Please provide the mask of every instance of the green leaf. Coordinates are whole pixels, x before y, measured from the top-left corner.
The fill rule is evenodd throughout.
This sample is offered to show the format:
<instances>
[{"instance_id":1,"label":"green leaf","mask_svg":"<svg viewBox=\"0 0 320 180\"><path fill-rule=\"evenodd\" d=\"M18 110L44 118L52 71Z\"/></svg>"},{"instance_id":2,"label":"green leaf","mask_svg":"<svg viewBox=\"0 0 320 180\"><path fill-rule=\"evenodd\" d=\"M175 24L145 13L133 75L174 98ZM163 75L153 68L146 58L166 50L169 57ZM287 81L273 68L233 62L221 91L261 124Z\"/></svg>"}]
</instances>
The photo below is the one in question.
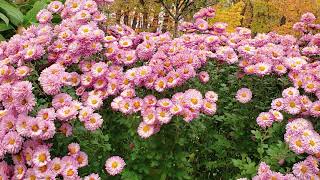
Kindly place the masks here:
<instances>
[{"instance_id":1,"label":"green leaf","mask_svg":"<svg viewBox=\"0 0 320 180\"><path fill-rule=\"evenodd\" d=\"M4 41L5 39L0 33L0 41Z\"/></svg>"},{"instance_id":2,"label":"green leaf","mask_svg":"<svg viewBox=\"0 0 320 180\"><path fill-rule=\"evenodd\" d=\"M7 24L5 25L9 25L9 20L4 14L0 12L0 19L1 19Z\"/></svg>"},{"instance_id":3,"label":"green leaf","mask_svg":"<svg viewBox=\"0 0 320 180\"><path fill-rule=\"evenodd\" d=\"M8 29L12 29L14 28L10 25L8 25L4 23L0 23L0 32L3 31L10 30Z\"/></svg>"},{"instance_id":4,"label":"green leaf","mask_svg":"<svg viewBox=\"0 0 320 180\"><path fill-rule=\"evenodd\" d=\"M10 20L10 22L17 26L19 26L23 21L23 15L20 10L4 0L0 0L0 7Z\"/></svg>"},{"instance_id":5,"label":"green leaf","mask_svg":"<svg viewBox=\"0 0 320 180\"><path fill-rule=\"evenodd\" d=\"M25 18L25 21L30 23L31 22L37 22L36 16L40 10L42 10L47 4L45 2L41 1L37 1L33 6L33 8L29 10L26 14L24 20Z\"/></svg>"}]
</instances>

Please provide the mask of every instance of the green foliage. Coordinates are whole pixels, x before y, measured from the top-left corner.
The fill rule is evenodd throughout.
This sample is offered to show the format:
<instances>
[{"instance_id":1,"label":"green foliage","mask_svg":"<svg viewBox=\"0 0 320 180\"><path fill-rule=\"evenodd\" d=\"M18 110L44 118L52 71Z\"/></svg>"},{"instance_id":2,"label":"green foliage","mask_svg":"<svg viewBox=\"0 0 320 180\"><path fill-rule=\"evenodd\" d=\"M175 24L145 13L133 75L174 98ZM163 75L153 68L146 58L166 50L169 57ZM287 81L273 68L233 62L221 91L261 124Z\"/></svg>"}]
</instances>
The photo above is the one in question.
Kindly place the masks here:
<instances>
[{"instance_id":1,"label":"green foliage","mask_svg":"<svg viewBox=\"0 0 320 180\"><path fill-rule=\"evenodd\" d=\"M24 18L24 20L26 24L35 23L37 21L36 18L37 13L42 9L46 7L47 4L46 1L37 1L33 4L33 8L29 10L26 14Z\"/></svg>"},{"instance_id":2,"label":"green foliage","mask_svg":"<svg viewBox=\"0 0 320 180\"><path fill-rule=\"evenodd\" d=\"M2 40L9 37L15 33L12 30L21 25L23 21L23 15L19 9L15 6L12 4L11 4L4 0L0 0L0 40Z\"/></svg>"},{"instance_id":3,"label":"green foliage","mask_svg":"<svg viewBox=\"0 0 320 180\"><path fill-rule=\"evenodd\" d=\"M10 20L10 22L16 26L19 26L23 21L23 15L20 10L13 5L4 0L0 0L0 7L1 11L3 11ZM8 24L7 22L6 24Z\"/></svg>"},{"instance_id":4,"label":"green foliage","mask_svg":"<svg viewBox=\"0 0 320 180\"><path fill-rule=\"evenodd\" d=\"M48 3L50 3L50 0L34 0L26 1L25 3L21 4L17 4L10 3L4 0L0 0L0 40L3 40L8 39L15 34L17 29L31 25L37 23L36 16L39 11L44 8L45 8Z\"/></svg>"}]
</instances>

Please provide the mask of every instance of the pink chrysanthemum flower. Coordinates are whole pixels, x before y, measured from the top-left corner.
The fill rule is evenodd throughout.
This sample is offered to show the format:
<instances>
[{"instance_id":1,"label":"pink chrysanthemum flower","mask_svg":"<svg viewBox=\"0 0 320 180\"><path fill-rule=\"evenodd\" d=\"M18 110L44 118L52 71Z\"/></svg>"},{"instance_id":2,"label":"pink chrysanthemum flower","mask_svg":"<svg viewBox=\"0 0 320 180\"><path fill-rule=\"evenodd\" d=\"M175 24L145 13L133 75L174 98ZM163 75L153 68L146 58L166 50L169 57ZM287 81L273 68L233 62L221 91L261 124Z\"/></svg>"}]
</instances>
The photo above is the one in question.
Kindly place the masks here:
<instances>
[{"instance_id":1,"label":"pink chrysanthemum flower","mask_svg":"<svg viewBox=\"0 0 320 180\"><path fill-rule=\"evenodd\" d=\"M122 102L123 98L124 97L119 96L115 98L114 98L112 102L111 103L111 107L114 111L118 111L120 107L120 102Z\"/></svg>"},{"instance_id":2,"label":"pink chrysanthemum flower","mask_svg":"<svg viewBox=\"0 0 320 180\"><path fill-rule=\"evenodd\" d=\"M28 168L25 174L24 178L27 180L37 179L37 176L34 169L33 168L29 168L29 170Z\"/></svg>"},{"instance_id":3,"label":"pink chrysanthemum flower","mask_svg":"<svg viewBox=\"0 0 320 180\"><path fill-rule=\"evenodd\" d=\"M142 115L143 120L145 123L150 125L155 124L156 120L156 112L154 108L147 108L149 109L145 110L141 113Z\"/></svg>"},{"instance_id":4,"label":"pink chrysanthemum flower","mask_svg":"<svg viewBox=\"0 0 320 180\"><path fill-rule=\"evenodd\" d=\"M16 164L25 164L25 159L22 152L19 153L14 155L12 155L12 159L15 165Z\"/></svg>"},{"instance_id":5,"label":"pink chrysanthemum flower","mask_svg":"<svg viewBox=\"0 0 320 180\"><path fill-rule=\"evenodd\" d=\"M130 38L125 36L126 37L121 37L119 41L119 43L120 47L124 48L128 48L132 46L133 43L131 39Z\"/></svg>"},{"instance_id":6,"label":"pink chrysanthemum flower","mask_svg":"<svg viewBox=\"0 0 320 180\"><path fill-rule=\"evenodd\" d=\"M166 87L167 82L165 78L159 78L155 81L154 86L155 90L159 92L163 92Z\"/></svg>"},{"instance_id":7,"label":"pink chrysanthemum flower","mask_svg":"<svg viewBox=\"0 0 320 180\"><path fill-rule=\"evenodd\" d=\"M93 84L93 76L91 74L87 73L83 74L80 76L81 85L85 87L88 87Z\"/></svg>"},{"instance_id":8,"label":"pink chrysanthemum flower","mask_svg":"<svg viewBox=\"0 0 320 180\"><path fill-rule=\"evenodd\" d=\"M2 140L2 144L5 150L10 153L14 154L20 151L23 142L23 138L17 133L18 132L12 131L10 132L9 132L4 136Z\"/></svg>"},{"instance_id":9,"label":"pink chrysanthemum flower","mask_svg":"<svg viewBox=\"0 0 320 180\"><path fill-rule=\"evenodd\" d=\"M28 75L31 70L29 67L25 66L22 66L18 67L15 71L15 75L16 75L20 78L22 78Z\"/></svg>"},{"instance_id":10,"label":"pink chrysanthemum flower","mask_svg":"<svg viewBox=\"0 0 320 180\"><path fill-rule=\"evenodd\" d=\"M272 124L274 120L274 116L269 112L264 112L260 113L256 120L258 125L263 128L270 127Z\"/></svg>"},{"instance_id":11,"label":"pink chrysanthemum flower","mask_svg":"<svg viewBox=\"0 0 320 180\"><path fill-rule=\"evenodd\" d=\"M139 136L146 139L147 138L151 136L153 133L154 135L154 132L155 130L153 125L146 124L145 122L141 122L139 125L138 129L137 131Z\"/></svg>"},{"instance_id":12,"label":"pink chrysanthemum flower","mask_svg":"<svg viewBox=\"0 0 320 180\"><path fill-rule=\"evenodd\" d=\"M101 180L101 179L98 174L93 173L89 175L84 177L84 180Z\"/></svg>"},{"instance_id":13,"label":"pink chrysanthemum flower","mask_svg":"<svg viewBox=\"0 0 320 180\"><path fill-rule=\"evenodd\" d=\"M0 123L0 126L1 130L6 131L4 132L14 131L16 128L16 119L13 114L10 113L3 117Z\"/></svg>"},{"instance_id":14,"label":"pink chrysanthemum flower","mask_svg":"<svg viewBox=\"0 0 320 180\"><path fill-rule=\"evenodd\" d=\"M218 98L218 94L213 91L208 91L205 93L205 97L207 101L213 102L217 102Z\"/></svg>"},{"instance_id":15,"label":"pink chrysanthemum flower","mask_svg":"<svg viewBox=\"0 0 320 180\"><path fill-rule=\"evenodd\" d=\"M167 109L171 107L172 105L172 101L169 99L166 98L158 100L157 105L163 108Z\"/></svg>"},{"instance_id":16,"label":"pink chrysanthemum flower","mask_svg":"<svg viewBox=\"0 0 320 180\"><path fill-rule=\"evenodd\" d=\"M54 122L52 121L44 121L42 127L42 133L39 138L44 139L42 140L47 140L53 138L53 136L54 136L56 132L56 128Z\"/></svg>"},{"instance_id":17,"label":"pink chrysanthemum flower","mask_svg":"<svg viewBox=\"0 0 320 180\"><path fill-rule=\"evenodd\" d=\"M250 89L246 88L242 88L238 90L236 96L237 101L239 101L241 103L247 103L251 100L252 96L252 93Z\"/></svg>"},{"instance_id":18,"label":"pink chrysanthemum flower","mask_svg":"<svg viewBox=\"0 0 320 180\"><path fill-rule=\"evenodd\" d=\"M46 165L50 160L51 162L49 150L48 148L44 146L39 146L41 147L36 148L33 154L33 156L32 161L35 166L40 167Z\"/></svg>"},{"instance_id":19,"label":"pink chrysanthemum flower","mask_svg":"<svg viewBox=\"0 0 320 180\"><path fill-rule=\"evenodd\" d=\"M273 114L274 118L275 121L280 122L283 120L283 116L282 113L276 110L270 110L269 112Z\"/></svg>"},{"instance_id":20,"label":"pink chrysanthemum flower","mask_svg":"<svg viewBox=\"0 0 320 180\"><path fill-rule=\"evenodd\" d=\"M264 174L265 173L269 173L270 174L271 173L270 166L268 166L265 162L261 162L258 169L258 175Z\"/></svg>"},{"instance_id":21,"label":"pink chrysanthemum flower","mask_svg":"<svg viewBox=\"0 0 320 180\"><path fill-rule=\"evenodd\" d=\"M271 104L272 109L280 111L284 109L285 105L284 104L284 99L282 98L276 98L278 99L274 99Z\"/></svg>"},{"instance_id":22,"label":"pink chrysanthemum flower","mask_svg":"<svg viewBox=\"0 0 320 180\"><path fill-rule=\"evenodd\" d=\"M85 104L90 107L94 109L98 109L102 106L103 102L101 98L98 96L94 95L90 95L87 100Z\"/></svg>"},{"instance_id":23,"label":"pink chrysanthemum flower","mask_svg":"<svg viewBox=\"0 0 320 180\"><path fill-rule=\"evenodd\" d=\"M143 100L139 98L134 98L132 101L132 108L133 112L137 112L140 111L143 105Z\"/></svg>"},{"instance_id":24,"label":"pink chrysanthemum flower","mask_svg":"<svg viewBox=\"0 0 320 180\"><path fill-rule=\"evenodd\" d=\"M317 91L320 87L320 85L318 81L310 80L306 80L308 81L304 82L303 86L302 86L305 91L309 93L313 93Z\"/></svg>"},{"instance_id":25,"label":"pink chrysanthemum flower","mask_svg":"<svg viewBox=\"0 0 320 180\"><path fill-rule=\"evenodd\" d=\"M305 143L302 139L302 138L298 136L294 136L290 139L289 144L290 149L294 151L295 153L300 154L304 153L305 151L306 144Z\"/></svg>"},{"instance_id":26,"label":"pink chrysanthemum flower","mask_svg":"<svg viewBox=\"0 0 320 180\"><path fill-rule=\"evenodd\" d=\"M68 165L70 166L66 166L62 172L63 177L67 179L75 179L78 175L78 171L76 167L72 165Z\"/></svg>"},{"instance_id":27,"label":"pink chrysanthemum flower","mask_svg":"<svg viewBox=\"0 0 320 180\"><path fill-rule=\"evenodd\" d=\"M101 62L97 63L93 64L93 65L91 69L92 75L95 77L100 77L106 73L108 68L108 65L107 64L103 62Z\"/></svg>"},{"instance_id":28,"label":"pink chrysanthemum flower","mask_svg":"<svg viewBox=\"0 0 320 180\"><path fill-rule=\"evenodd\" d=\"M87 107L88 106L81 108L81 109L78 116L79 120L82 122L86 121L93 113L94 111L91 107Z\"/></svg>"},{"instance_id":29,"label":"pink chrysanthemum flower","mask_svg":"<svg viewBox=\"0 0 320 180\"><path fill-rule=\"evenodd\" d=\"M59 94L55 96L54 97L52 101L52 106L56 109L58 109L64 106L69 105L70 105L72 101L72 97L68 94L64 93L60 93L62 94Z\"/></svg>"},{"instance_id":30,"label":"pink chrysanthemum flower","mask_svg":"<svg viewBox=\"0 0 320 180\"><path fill-rule=\"evenodd\" d=\"M300 95L299 91L298 89L293 87L288 87L290 88L285 88L287 89L283 90L282 95L284 98L291 97L295 97Z\"/></svg>"},{"instance_id":31,"label":"pink chrysanthemum flower","mask_svg":"<svg viewBox=\"0 0 320 180\"><path fill-rule=\"evenodd\" d=\"M81 151L77 153L75 157L75 160L79 168L84 167L88 165L88 158L87 154Z\"/></svg>"},{"instance_id":32,"label":"pink chrysanthemum flower","mask_svg":"<svg viewBox=\"0 0 320 180\"><path fill-rule=\"evenodd\" d=\"M126 164L124 160L121 157L117 156L113 156L109 158L108 158L105 164L105 168L108 173L109 174L113 176L118 174L121 173Z\"/></svg>"},{"instance_id":33,"label":"pink chrysanthemum flower","mask_svg":"<svg viewBox=\"0 0 320 180\"><path fill-rule=\"evenodd\" d=\"M132 108L132 103L131 99L126 98L125 100L124 98L122 102L120 102L119 107L119 111L125 114L131 114L132 112L133 106Z\"/></svg>"},{"instance_id":34,"label":"pink chrysanthemum flower","mask_svg":"<svg viewBox=\"0 0 320 180\"><path fill-rule=\"evenodd\" d=\"M312 174L311 167L310 169L309 165L304 161L297 163L293 165L292 171L294 175L300 179L309 179L311 174Z\"/></svg>"},{"instance_id":35,"label":"pink chrysanthemum flower","mask_svg":"<svg viewBox=\"0 0 320 180\"><path fill-rule=\"evenodd\" d=\"M47 9L51 12L53 13L57 13L59 12L63 9L63 5L62 2L58 1L53 1L48 5Z\"/></svg>"},{"instance_id":36,"label":"pink chrysanthemum flower","mask_svg":"<svg viewBox=\"0 0 320 180\"><path fill-rule=\"evenodd\" d=\"M210 115L212 115L216 113L217 108L216 103L208 101L209 100L204 100L202 110L205 114Z\"/></svg>"},{"instance_id":37,"label":"pink chrysanthemum flower","mask_svg":"<svg viewBox=\"0 0 320 180\"><path fill-rule=\"evenodd\" d=\"M122 91L120 95L125 98L132 98L136 96L135 89L131 88L127 89L124 89L126 90Z\"/></svg>"},{"instance_id":38,"label":"pink chrysanthemum flower","mask_svg":"<svg viewBox=\"0 0 320 180\"><path fill-rule=\"evenodd\" d=\"M156 105L157 101L156 97L152 95L148 95L146 96L145 96L143 100L144 100L144 104L148 106L152 106Z\"/></svg>"},{"instance_id":39,"label":"pink chrysanthemum flower","mask_svg":"<svg viewBox=\"0 0 320 180\"><path fill-rule=\"evenodd\" d=\"M305 13L301 16L301 17L300 21L308 24L313 23L316 19L315 15L309 12Z\"/></svg>"},{"instance_id":40,"label":"pink chrysanthemum flower","mask_svg":"<svg viewBox=\"0 0 320 180\"><path fill-rule=\"evenodd\" d=\"M210 80L210 77L208 73L209 72L203 71L199 73L199 80L203 83L205 84L206 83Z\"/></svg>"},{"instance_id":41,"label":"pink chrysanthemum flower","mask_svg":"<svg viewBox=\"0 0 320 180\"><path fill-rule=\"evenodd\" d=\"M169 110L172 115L176 115L182 112L183 111L183 107L179 104L178 103L174 103L170 108L170 110Z\"/></svg>"},{"instance_id":42,"label":"pink chrysanthemum flower","mask_svg":"<svg viewBox=\"0 0 320 180\"><path fill-rule=\"evenodd\" d=\"M285 111L289 113L289 114L293 114L293 115L297 114L301 112L301 105L299 99L295 97L288 97L290 98L286 98L285 101L285 108L284 106Z\"/></svg>"},{"instance_id":43,"label":"pink chrysanthemum flower","mask_svg":"<svg viewBox=\"0 0 320 180\"><path fill-rule=\"evenodd\" d=\"M36 104L34 95L32 94L26 94L28 95L21 97L17 97L19 98L15 99L15 104L16 110L20 113L27 112L31 111Z\"/></svg>"},{"instance_id":44,"label":"pink chrysanthemum flower","mask_svg":"<svg viewBox=\"0 0 320 180\"><path fill-rule=\"evenodd\" d=\"M69 151L68 155L73 156L71 155L76 155L80 150L80 145L77 143L72 143L68 145L68 151Z\"/></svg>"},{"instance_id":45,"label":"pink chrysanthemum flower","mask_svg":"<svg viewBox=\"0 0 320 180\"><path fill-rule=\"evenodd\" d=\"M55 110L52 108L45 108L43 109L42 109L38 112L37 117L43 120L47 121L51 121L55 120L56 116Z\"/></svg>"},{"instance_id":46,"label":"pink chrysanthemum flower","mask_svg":"<svg viewBox=\"0 0 320 180\"><path fill-rule=\"evenodd\" d=\"M26 166L23 164L18 164L14 166L14 178L17 179L22 179L24 176L27 170ZM0 176L1 178L1 174Z\"/></svg>"},{"instance_id":47,"label":"pink chrysanthemum flower","mask_svg":"<svg viewBox=\"0 0 320 180\"><path fill-rule=\"evenodd\" d=\"M283 65L281 64L277 64L273 66L273 69L277 74L282 75L286 73L287 72L287 68Z\"/></svg>"},{"instance_id":48,"label":"pink chrysanthemum flower","mask_svg":"<svg viewBox=\"0 0 320 180\"><path fill-rule=\"evenodd\" d=\"M85 121L85 125L84 123L86 129L92 131L94 131L102 126L103 120L100 114L96 113L94 113L87 119L89 120Z\"/></svg>"},{"instance_id":49,"label":"pink chrysanthemum flower","mask_svg":"<svg viewBox=\"0 0 320 180\"><path fill-rule=\"evenodd\" d=\"M49 168L52 173L56 175L60 174L63 171L64 167L64 163L60 160L62 159L55 157L57 158L52 159L49 163Z\"/></svg>"},{"instance_id":50,"label":"pink chrysanthemum flower","mask_svg":"<svg viewBox=\"0 0 320 180\"><path fill-rule=\"evenodd\" d=\"M70 106L65 106L61 107L61 108L57 110L56 115L57 113L57 118L62 121L68 121L75 118L77 114L78 113L76 109Z\"/></svg>"},{"instance_id":51,"label":"pink chrysanthemum flower","mask_svg":"<svg viewBox=\"0 0 320 180\"><path fill-rule=\"evenodd\" d=\"M257 74L262 76L270 73L271 71L272 66L270 64L261 62L262 63L258 63L255 65L256 69L255 71Z\"/></svg>"},{"instance_id":52,"label":"pink chrysanthemum flower","mask_svg":"<svg viewBox=\"0 0 320 180\"><path fill-rule=\"evenodd\" d=\"M312 154L316 154L320 152L320 140L319 136L314 135L310 135L310 136L303 138L303 140L305 145L305 149L307 153Z\"/></svg>"},{"instance_id":53,"label":"pink chrysanthemum flower","mask_svg":"<svg viewBox=\"0 0 320 180\"><path fill-rule=\"evenodd\" d=\"M311 115L315 117L320 117L320 101L314 101L316 102L312 103L309 110Z\"/></svg>"},{"instance_id":54,"label":"pink chrysanthemum flower","mask_svg":"<svg viewBox=\"0 0 320 180\"><path fill-rule=\"evenodd\" d=\"M73 129L72 126L68 123L64 123L60 126L59 130L67 137L71 136L73 132L72 133Z\"/></svg>"},{"instance_id":55,"label":"pink chrysanthemum flower","mask_svg":"<svg viewBox=\"0 0 320 180\"><path fill-rule=\"evenodd\" d=\"M159 122L163 124L166 124L170 122L172 117L171 113L168 110L168 109L163 108L159 107L157 108L156 109L156 117Z\"/></svg>"},{"instance_id":56,"label":"pink chrysanthemum flower","mask_svg":"<svg viewBox=\"0 0 320 180\"><path fill-rule=\"evenodd\" d=\"M186 103L187 106L193 109L200 109L202 107L203 103L203 99L202 94L198 91L194 89L191 89L187 90L184 94L184 99Z\"/></svg>"}]
</instances>

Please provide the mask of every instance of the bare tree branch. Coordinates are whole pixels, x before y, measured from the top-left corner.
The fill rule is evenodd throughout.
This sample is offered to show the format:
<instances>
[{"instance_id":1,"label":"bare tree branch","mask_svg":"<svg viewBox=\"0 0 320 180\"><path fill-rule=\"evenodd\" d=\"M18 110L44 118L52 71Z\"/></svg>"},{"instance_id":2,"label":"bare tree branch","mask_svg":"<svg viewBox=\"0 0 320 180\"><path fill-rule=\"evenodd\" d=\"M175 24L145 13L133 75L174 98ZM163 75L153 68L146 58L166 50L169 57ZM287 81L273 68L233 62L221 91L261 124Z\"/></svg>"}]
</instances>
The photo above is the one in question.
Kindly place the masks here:
<instances>
[{"instance_id":1,"label":"bare tree branch","mask_svg":"<svg viewBox=\"0 0 320 180\"><path fill-rule=\"evenodd\" d=\"M165 8L166 12L168 12L170 16L174 19L175 19L175 15L171 12L169 7L164 3L164 0L160 0L157 2L161 3L161 5Z\"/></svg>"}]
</instances>

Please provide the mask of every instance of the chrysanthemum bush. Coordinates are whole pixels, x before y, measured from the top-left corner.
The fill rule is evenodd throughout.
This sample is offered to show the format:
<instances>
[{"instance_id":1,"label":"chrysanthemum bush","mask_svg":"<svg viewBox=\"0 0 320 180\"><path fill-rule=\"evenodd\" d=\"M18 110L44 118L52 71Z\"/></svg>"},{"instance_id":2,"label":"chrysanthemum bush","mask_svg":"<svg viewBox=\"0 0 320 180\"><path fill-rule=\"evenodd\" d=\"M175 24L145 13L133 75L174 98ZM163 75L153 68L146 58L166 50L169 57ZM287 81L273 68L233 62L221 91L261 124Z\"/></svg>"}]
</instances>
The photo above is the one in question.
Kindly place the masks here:
<instances>
[{"instance_id":1,"label":"chrysanthemum bush","mask_svg":"<svg viewBox=\"0 0 320 180\"><path fill-rule=\"evenodd\" d=\"M301 33L301 37L297 38L290 35L279 35L275 33L252 35L249 29L237 28L235 33L226 33L226 23L207 24L207 18L214 18L214 8L201 9L194 17L194 22L183 22L179 29L184 33L178 38L172 38L170 33L137 33L125 25L105 26L106 16L98 9L98 5L111 3L113 1L68 0L64 3L55 0L37 14L39 24L30 26L23 32L0 44L0 99L1 103L0 120L0 178L5 179L97 179L203 179L253 177L257 179L319 179L318 159L320 155L320 136L316 130L318 126L317 119L320 115L320 66L318 60L320 41L319 24L313 24L315 17L309 13L304 14L301 19L293 28Z\"/></svg>"}]
</instances>

